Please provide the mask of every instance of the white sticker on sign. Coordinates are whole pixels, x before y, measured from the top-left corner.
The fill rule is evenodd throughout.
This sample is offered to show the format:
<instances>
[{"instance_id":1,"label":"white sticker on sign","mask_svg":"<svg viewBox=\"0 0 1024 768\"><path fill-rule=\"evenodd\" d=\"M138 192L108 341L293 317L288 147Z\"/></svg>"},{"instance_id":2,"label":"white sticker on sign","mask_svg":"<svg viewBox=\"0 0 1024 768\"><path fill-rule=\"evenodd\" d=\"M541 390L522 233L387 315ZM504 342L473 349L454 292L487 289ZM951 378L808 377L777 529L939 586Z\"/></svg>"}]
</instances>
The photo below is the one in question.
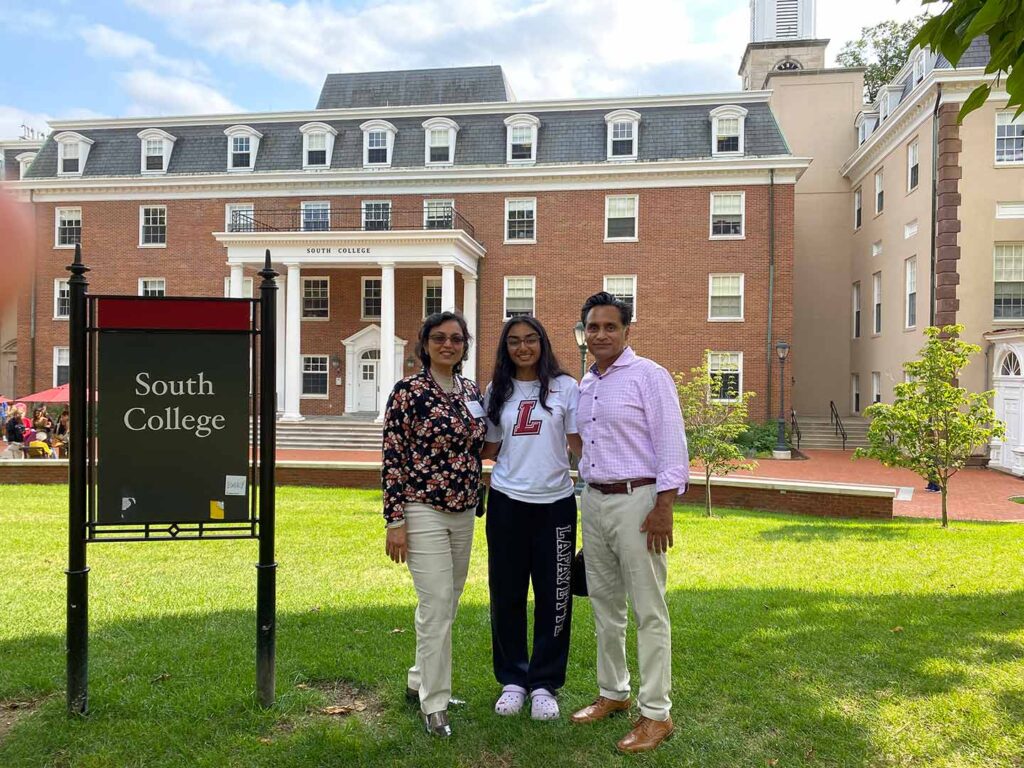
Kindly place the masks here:
<instances>
[{"instance_id":1,"label":"white sticker on sign","mask_svg":"<svg viewBox=\"0 0 1024 768\"><path fill-rule=\"evenodd\" d=\"M246 477L244 476L226 475L225 491L225 495L230 496L244 496L246 493Z\"/></svg>"}]
</instances>

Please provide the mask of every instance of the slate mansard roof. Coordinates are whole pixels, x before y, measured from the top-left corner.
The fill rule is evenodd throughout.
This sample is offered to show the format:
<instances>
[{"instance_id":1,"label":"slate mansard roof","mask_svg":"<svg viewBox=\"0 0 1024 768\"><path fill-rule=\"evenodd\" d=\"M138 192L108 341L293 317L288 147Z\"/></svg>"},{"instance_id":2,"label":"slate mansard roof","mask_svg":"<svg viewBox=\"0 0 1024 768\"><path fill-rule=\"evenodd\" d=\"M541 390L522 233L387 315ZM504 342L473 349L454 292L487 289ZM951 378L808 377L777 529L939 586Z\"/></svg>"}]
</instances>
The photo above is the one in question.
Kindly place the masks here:
<instances>
[{"instance_id":1,"label":"slate mansard roof","mask_svg":"<svg viewBox=\"0 0 1024 768\"><path fill-rule=\"evenodd\" d=\"M468 67L380 72L329 74L326 79L317 105L318 110L325 109L442 104L462 104L488 102L504 102L512 100L501 66Z\"/></svg>"}]
</instances>

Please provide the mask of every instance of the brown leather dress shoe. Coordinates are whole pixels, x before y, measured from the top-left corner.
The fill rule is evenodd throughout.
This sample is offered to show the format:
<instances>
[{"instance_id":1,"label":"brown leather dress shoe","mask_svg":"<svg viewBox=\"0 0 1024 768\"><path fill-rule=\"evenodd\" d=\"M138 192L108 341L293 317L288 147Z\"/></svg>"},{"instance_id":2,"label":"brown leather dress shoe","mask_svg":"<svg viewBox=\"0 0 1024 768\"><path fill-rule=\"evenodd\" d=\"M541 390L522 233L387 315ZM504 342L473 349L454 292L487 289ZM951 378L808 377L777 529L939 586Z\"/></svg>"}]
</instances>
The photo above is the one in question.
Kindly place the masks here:
<instances>
[{"instance_id":1,"label":"brown leather dress shoe","mask_svg":"<svg viewBox=\"0 0 1024 768\"><path fill-rule=\"evenodd\" d=\"M571 717L571 721L575 723L587 723L600 721L617 712L626 711L630 708L631 702L629 698L621 701L607 698L603 696L599 696L592 704L574 713Z\"/></svg>"},{"instance_id":2,"label":"brown leather dress shoe","mask_svg":"<svg viewBox=\"0 0 1024 768\"><path fill-rule=\"evenodd\" d=\"M617 743L618 750L625 753L633 753L649 751L654 749L673 734L674 728L671 717L664 721L657 721L641 716L630 733Z\"/></svg>"}]
</instances>

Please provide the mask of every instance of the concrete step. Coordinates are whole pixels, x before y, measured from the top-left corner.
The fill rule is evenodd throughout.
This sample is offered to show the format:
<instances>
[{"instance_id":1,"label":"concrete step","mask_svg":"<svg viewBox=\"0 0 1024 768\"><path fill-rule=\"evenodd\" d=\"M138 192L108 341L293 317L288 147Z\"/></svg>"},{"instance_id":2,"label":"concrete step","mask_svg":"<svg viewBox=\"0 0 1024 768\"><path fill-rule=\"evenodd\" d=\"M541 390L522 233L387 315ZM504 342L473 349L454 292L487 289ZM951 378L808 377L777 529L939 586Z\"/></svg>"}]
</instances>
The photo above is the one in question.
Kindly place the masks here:
<instances>
[{"instance_id":1,"label":"concrete step","mask_svg":"<svg viewBox=\"0 0 1024 768\"><path fill-rule=\"evenodd\" d=\"M314 417L300 422L276 422L276 444L279 448L342 450L360 450L379 451L382 446L382 425L369 420L343 419L318 419Z\"/></svg>"}]
</instances>

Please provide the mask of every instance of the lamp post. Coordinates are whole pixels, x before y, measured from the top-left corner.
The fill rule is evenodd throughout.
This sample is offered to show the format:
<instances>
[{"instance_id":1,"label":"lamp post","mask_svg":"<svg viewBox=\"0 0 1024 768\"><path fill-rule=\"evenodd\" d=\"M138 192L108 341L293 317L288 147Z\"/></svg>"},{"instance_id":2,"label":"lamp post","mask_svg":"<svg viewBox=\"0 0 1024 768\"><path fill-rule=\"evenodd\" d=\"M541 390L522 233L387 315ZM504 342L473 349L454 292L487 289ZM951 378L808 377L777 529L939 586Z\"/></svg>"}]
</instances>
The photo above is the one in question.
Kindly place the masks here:
<instances>
[{"instance_id":1,"label":"lamp post","mask_svg":"<svg viewBox=\"0 0 1024 768\"><path fill-rule=\"evenodd\" d=\"M791 347L786 341L778 340L775 347L780 364L780 382L779 393L780 403L778 421L777 444L773 452L774 457L778 459L788 459L792 457L785 440L784 377L785 363Z\"/></svg>"},{"instance_id":2,"label":"lamp post","mask_svg":"<svg viewBox=\"0 0 1024 768\"><path fill-rule=\"evenodd\" d=\"M581 365L580 380L586 375L586 360L587 348L585 334L585 327L583 322L579 320L574 327L574 334L577 345L580 351ZM577 470L577 476L574 490L577 495L581 495L584 485L579 472L579 461L574 455L570 455L570 462L571 468Z\"/></svg>"}]
</instances>

